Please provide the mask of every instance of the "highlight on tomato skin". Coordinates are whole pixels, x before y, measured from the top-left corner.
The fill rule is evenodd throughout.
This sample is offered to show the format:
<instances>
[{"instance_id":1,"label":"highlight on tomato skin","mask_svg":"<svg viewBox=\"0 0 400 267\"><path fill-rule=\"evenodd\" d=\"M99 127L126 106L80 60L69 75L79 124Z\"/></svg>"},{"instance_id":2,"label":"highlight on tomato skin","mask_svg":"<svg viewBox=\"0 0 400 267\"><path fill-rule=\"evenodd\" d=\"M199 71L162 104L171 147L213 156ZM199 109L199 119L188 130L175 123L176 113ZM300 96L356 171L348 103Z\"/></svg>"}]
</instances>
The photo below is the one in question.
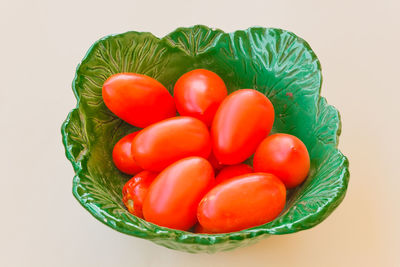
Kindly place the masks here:
<instances>
[{"instance_id":1,"label":"highlight on tomato skin","mask_svg":"<svg viewBox=\"0 0 400 267\"><path fill-rule=\"evenodd\" d=\"M198 222L206 229L214 233L226 233L238 231L264 224L273 220L281 213L285 205L286 197L286 189L283 183L277 177L272 174L264 173L251 173L235 177L220 184L211 189L203 198L199 204L197 212Z\"/></svg>"},{"instance_id":2,"label":"highlight on tomato skin","mask_svg":"<svg viewBox=\"0 0 400 267\"><path fill-rule=\"evenodd\" d=\"M130 124L142 128L154 123L176 115L175 103L173 98L165 87L158 81L148 76L134 73L119 73L111 76L104 82L102 90L102 95L104 102L108 109L120 118Z\"/></svg>"},{"instance_id":3,"label":"highlight on tomato skin","mask_svg":"<svg viewBox=\"0 0 400 267\"><path fill-rule=\"evenodd\" d=\"M229 165L222 168L218 174L215 179L215 185L219 184L234 177L239 176L244 174L253 173L253 169L250 165L244 164L239 164L235 165Z\"/></svg>"},{"instance_id":4,"label":"highlight on tomato skin","mask_svg":"<svg viewBox=\"0 0 400 267\"><path fill-rule=\"evenodd\" d=\"M148 221L164 227L186 231L196 224L197 220L196 214L198 205L203 196L208 192L212 185L214 180L214 174L212 166L206 159L199 157L189 157L180 160L174 163L169 166L159 174L150 187L144 202L143 209L144 218Z\"/></svg>"},{"instance_id":5,"label":"highlight on tomato skin","mask_svg":"<svg viewBox=\"0 0 400 267\"><path fill-rule=\"evenodd\" d=\"M231 165L238 164L244 161L254 153L259 143L268 135L272 128L275 114L273 105L265 95L253 89L242 89L234 92L226 97L221 104L216 113L211 128L211 135L213 146L213 151L216 157L221 164Z\"/></svg>"},{"instance_id":6,"label":"highlight on tomato skin","mask_svg":"<svg viewBox=\"0 0 400 267\"><path fill-rule=\"evenodd\" d=\"M128 181L124 186L122 191L123 195L123 202L129 212L138 217L143 218L143 203L146 196L149 188L151 184L154 180L157 177L158 173L147 171L146 170L137 174Z\"/></svg>"},{"instance_id":7,"label":"highlight on tomato skin","mask_svg":"<svg viewBox=\"0 0 400 267\"><path fill-rule=\"evenodd\" d=\"M142 169L133 158L132 150L131 145L134 138L140 131L136 131L121 138L115 145L113 149L112 156L114 164L121 172L131 175L133 175L143 170Z\"/></svg>"},{"instance_id":8,"label":"highlight on tomato skin","mask_svg":"<svg viewBox=\"0 0 400 267\"><path fill-rule=\"evenodd\" d=\"M215 73L211 71L203 69L195 69L184 74L178 79L174 87L174 98L177 109L180 115L194 117L204 122L208 126L210 126L218 107L222 101L228 94L226 86L223 80Z\"/></svg>"},{"instance_id":9,"label":"highlight on tomato skin","mask_svg":"<svg viewBox=\"0 0 400 267\"><path fill-rule=\"evenodd\" d=\"M189 156L196 156L208 158L211 152L211 140L208 128L203 122L193 117L181 116L167 119L153 124L142 130L134 139L132 143L132 153L137 163L144 169L154 171L161 171L169 165L176 161Z\"/></svg>"},{"instance_id":10,"label":"highlight on tomato skin","mask_svg":"<svg viewBox=\"0 0 400 267\"><path fill-rule=\"evenodd\" d=\"M306 178L309 172L310 166L310 159L309 154L305 145L298 137L289 134L280 133L274 134L264 139L258 147L254 155L253 164L255 171L272 173L282 180L287 188L292 188L301 184Z\"/></svg>"}]
</instances>

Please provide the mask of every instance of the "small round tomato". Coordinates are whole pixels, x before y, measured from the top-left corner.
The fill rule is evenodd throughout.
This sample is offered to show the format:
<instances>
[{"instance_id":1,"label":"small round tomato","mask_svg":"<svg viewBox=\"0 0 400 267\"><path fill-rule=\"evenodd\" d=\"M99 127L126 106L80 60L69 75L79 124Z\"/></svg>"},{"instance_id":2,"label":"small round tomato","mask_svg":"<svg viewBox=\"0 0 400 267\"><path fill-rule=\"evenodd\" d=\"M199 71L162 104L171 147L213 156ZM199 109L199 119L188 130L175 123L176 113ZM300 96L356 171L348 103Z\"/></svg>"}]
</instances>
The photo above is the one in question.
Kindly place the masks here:
<instances>
[{"instance_id":1,"label":"small round tomato","mask_svg":"<svg viewBox=\"0 0 400 267\"><path fill-rule=\"evenodd\" d=\"M191 116L199 119L204 122L208 126L210 126L218 107L222 101L227 95L227 90L224 81L215 73L211 71L203 69L197 69L186 73L178 79L174 87L174 98L177 110L182 116Z\"/></svg>"},{"instance_id":2,"label":"small round tomato","mask_svg":"<svg viewBox=\"0 0 400 267\"><path fill-rule=\"evenodd\" d=\"M207 158L211 151L211 142L208 129L205 124L196 118L181 116L168 119L154 124L142 130L134 139L132 145L132 152L137 163L144 169L154 171L161 171L167 166L180 159L191 156L197 156Z\"/></svg>"},{"instance_id":3,"label":"small round tomato","mask_svg":"<svg viewBox=\"0 0 400 267\"><path fill-rule=\"evenodd\" d=\"M264 139L258 147L254 155L253 164L255 171L260 172L266 172L274 174L284 183L287 188L292 188L297 186L303 182L307 176L310 168L310 158L306 147L302 141L293 135L278 133L280 134L274 134Z\"/></svg>"},{"instance_id":4,"label":"small round tomato","mask_svg":"<svg viewBox=\"0 0 400 267\"><path fill-rule=\"evenodd\" d=\"M258 145L269 133L272 128L274 120L274 109L271 103L265 95L253 89L243 89L234 92L224 99L216 113L211 128L211 134L213 146L213 151L216 157L222 164L233 165L244 161L254 153Z\"/></svg>"},{"instance_id":5,"label":"small round tomato","mask_svg":"<svg viewBox=\"0 0 400 267\"><path fill-rule=\"evenodd\" d=\"M142 210L143 206L143 203L148 191L148 189L153 181L157 177L157 173L152 172L148 171L142 171L130 179L124 186L122 191L123 193L123 202L127 208L129 212L143 219L143 214Z\"/></svg>"},{"instance_id":6,"label":"small round tomato","mask_svg":"<svg viewBox=\"0 0 400 267\"><path fill-rule=\"evenodd\" d=\"M275 175L264 173L251 173L232 178L218 185L209 191L200 202L197 214L199 223L207 230L216 233L224 233L237 231L264 224L276 218L284 208L286 197L286 190L284 185Z\"/></svg>"},{"instance_id":7,"label":"small round tomato","mask_svg":"<svg viewBox=\"0 0 400 267\"><path fill-rule=\"evenodd\" d=\"M218 162L218 161L215 156L213 152L211 151L210 155L208 159L208 160L213 167L215 171L216 172L217 172L223 168L225 166Z\"/></svg>"},{"instance_id":8,"label":"small round tomato","mask_svg":"<svg viewBox=\"0 0 400 267\"><path fill-rule=\"evenodd\" d=\"M215 183L216 185L221 183L234 177L239 176L244 174L253 173L253 168L250 166L246 164L238 164L236 165L232 165L222 168L218 174L215 179Z\"/></svg>"},{"instance_id":9,"label":"small round tomato","mask_svg":"<svg viewBox=\"0 0 400 267\"><path fill-rule=\"evenodd\" d=\"M165 87L156 80L148 76L134 73L121 73L110 76L105 82L102 89L102 94L105 105L116 115L123 120L135 126L143 128L151 124L176 115L175 104L173 98Z\"/></svg>"},{"instance_id":10,"label":"small round tomato","mask_svg":"<svg viewBox=\"0 0 400 267\"><path fill-rule=\"evenodd\" d=\"M113 161L116 167L122 172L128 174L133 175L141 171L142 169L136 162L133 157L131 145L134 138L139 132L139 131L127 135L118 141L114 147L112 153Z\"/></svg>"},{"instance_id":11,"label":"small round tomato","mask_svg":"<svg viewBox=\"0 0 400 267\"><path fill-rule=\"evenodd\" d=\"M144 218L148 221L161 226L182 230L188 230L197 222L196 213L197 207L201 199L211 186L214 180L214 174L213 169L209 162L205 159L200 157L190 157L180 160L174 163L169 166L159 174L150 187L146 198L144 202L143 209Z\"/></svg>"}]
</instances>

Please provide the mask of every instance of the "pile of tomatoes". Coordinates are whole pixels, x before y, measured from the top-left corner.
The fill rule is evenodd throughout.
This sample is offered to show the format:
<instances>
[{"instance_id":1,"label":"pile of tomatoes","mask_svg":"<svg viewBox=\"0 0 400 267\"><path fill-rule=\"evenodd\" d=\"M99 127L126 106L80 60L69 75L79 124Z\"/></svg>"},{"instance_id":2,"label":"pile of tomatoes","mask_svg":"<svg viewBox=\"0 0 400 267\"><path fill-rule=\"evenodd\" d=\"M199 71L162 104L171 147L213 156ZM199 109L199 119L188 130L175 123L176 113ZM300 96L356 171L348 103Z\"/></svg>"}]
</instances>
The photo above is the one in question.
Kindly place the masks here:
<instances>
[{"instance_id":1,"label":"pile of tomatoes","mask_svg":"<svg viewBox=\"0 0 400 267\"><path fill-rule=\"evenodd\" d=\"M286 200L286 189L295 187L302 183L308 175L310 164L307 148L297 137L287 134L277 134L269 135L274 121L274 107L265 95L253 89L240 89L228 95L225 83L216 73L202 69L196 69L181 76L175 84L173 97L160 82L148 76L132 73L120 73L109 77L103 85L102 94L106 106L121 119L135 126L143 129L123 137L113 148L113 161L120 171L134 176L123 186L123 201L129 212L148 221L165 227L187 231L193 229L198 233L223 233L237 231L266 223L277 217L283 210ZM243 163L253 156L253 166Z\"/></svg>"}]
</instances>

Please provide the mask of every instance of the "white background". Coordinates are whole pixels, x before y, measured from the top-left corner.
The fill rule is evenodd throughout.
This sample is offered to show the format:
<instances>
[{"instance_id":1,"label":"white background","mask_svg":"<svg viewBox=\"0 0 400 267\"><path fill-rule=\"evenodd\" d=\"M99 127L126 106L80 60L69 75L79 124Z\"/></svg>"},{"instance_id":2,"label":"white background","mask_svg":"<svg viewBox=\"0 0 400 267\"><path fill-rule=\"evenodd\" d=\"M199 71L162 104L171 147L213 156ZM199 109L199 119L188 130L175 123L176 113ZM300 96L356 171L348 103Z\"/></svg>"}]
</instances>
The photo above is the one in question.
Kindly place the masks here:
<instances>
[{"instance_id":1,"label":"white background","mask_svg":"<svg viewBox=\"0 0 400 267\"><path fill-rule=\"evenodd\" d=\"M398 1L250 1L187 0L182 2L170 0L157 2L149 1L1 1L0 6L0 183L0 266L273 266L400 266L400 219L399 198L400 176L399 113L400 89L400 26ZM246 28L254 25L283 28L294 32L308 41L322 62L324 80L322 93L341 113L344 125L339 147L349 157L351 176L348 192L341 206L325 221L313 229L291 235L270 237L250 247L212 255L193 255L163 248L150 242L118 233L97 221L77 203L71 192L73 169L65 157L61 139L60 127L67 114L76 104L71 88L75 68L92 43L104 35L132 30L149 31L161 37L179 26L190 26L199 23L229 31Z\"/></svg>"}]
</instances>

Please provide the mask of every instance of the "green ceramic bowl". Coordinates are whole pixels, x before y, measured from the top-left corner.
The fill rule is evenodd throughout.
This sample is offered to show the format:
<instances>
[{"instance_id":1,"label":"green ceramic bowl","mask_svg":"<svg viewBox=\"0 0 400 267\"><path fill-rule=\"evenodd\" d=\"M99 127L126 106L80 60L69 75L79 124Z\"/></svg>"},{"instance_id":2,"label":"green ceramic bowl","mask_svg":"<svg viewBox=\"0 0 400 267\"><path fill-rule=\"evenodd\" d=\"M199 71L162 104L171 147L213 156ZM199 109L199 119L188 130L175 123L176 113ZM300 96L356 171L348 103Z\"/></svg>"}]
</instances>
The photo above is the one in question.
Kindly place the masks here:
<instances>
[{"instance_id":1,"label":"green ceramic bowl","mask_svg":"<svg viewBox=\"0 0 400 267\"><path fill-rule=\"evenodd\" d=\"M160 39L150 33L132 32L107 36L94 43L78 67L72 88L77 99L77 106L69 114L62 126L62 135L67 157L71 162L75 171L73 182L73 195L95 218L119 232L150 240L165 247L194 253L227 250L247 245L267 236L292 233L310 228L320 223L338 206L345 196L349 175L347 158L337 149L341 125L339 113L320 96L322 79L319 61L307 42L290 32L279 29L257 27L231 33L199 25L188 28L181 28ZM160 227L131 215L123 206L121 194L122 186L130 177L119 172L112 163L112 148L121 137L138 129L120 120L108 110L103 102L101 92L103 82L112 74L122 72L134 72L148 75L163 83L171 93L175 82L182 74L195 68L204 68L215 72L223 78L230 92L243 88L253 88L265 94L274 104L276 115L273 131L293 134L303 140L309 150L311 158L311 168L309 176L305 183L289 193L285 210L274 221L246 230L227 234L203 235Z\"/></svg>"}]
</instances>

